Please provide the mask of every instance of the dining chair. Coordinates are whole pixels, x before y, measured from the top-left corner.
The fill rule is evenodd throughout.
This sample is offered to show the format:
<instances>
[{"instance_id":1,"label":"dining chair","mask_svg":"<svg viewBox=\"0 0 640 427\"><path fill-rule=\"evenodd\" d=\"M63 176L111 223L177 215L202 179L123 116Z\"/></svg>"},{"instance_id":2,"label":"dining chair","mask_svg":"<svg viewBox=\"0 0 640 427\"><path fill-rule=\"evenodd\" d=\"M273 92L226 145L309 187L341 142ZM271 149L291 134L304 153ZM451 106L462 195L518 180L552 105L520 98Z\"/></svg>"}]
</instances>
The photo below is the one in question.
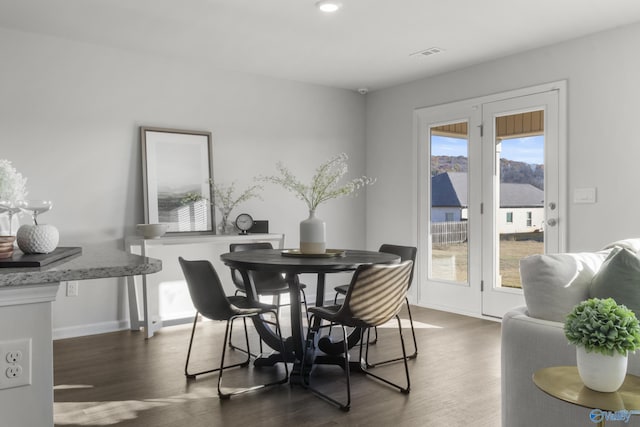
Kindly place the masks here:
<instances>
[{"instance_id":1,"label":"dining chair","mask_svg":"<svg viewBox=\"0 0 640 427\"><path fill-rule=\"evenodd\" d=\"M417 249L416 247L387 244L382 244L378 251L380 252L393 254L400 257L402 262L409 260L413 262L409 281L409 287L411 286L413 279L414 269L417 253ZM408 298L406 298L406 306L409 318L414 346L414 352L407 356L409 359L413 359L417 357L418 351L416 336ZM399 361L403 359L399 357L373 363L369 363L368 358L368 346L365 358L369 367L374 367L379 365ZM338 295L346 295L349 284L336 286L334 289L335 293L334 304L337 304ZM373 340L369 342L369 331L367 331L367 342L370 344L376 344L378 337L377 328L374 328L375 335Z\"/></svg>"},{"instance_id":2,"label":"dining chair","mask_svg":"<svg viewBox=\"0 0 640 427\"><path fill-rule=\"evenodd\" d=\"M413 262L409 260L398 264L377 264L357 267L342 305L308 308L311 315L310 326L303 355L304 367L310 374L304 377L303 385L318 396L346 411L350 410L351 394L349 352L346 327L360 328L361 332L359 348L359 367L362 372L398 389L403 393L410 393L410 378L401 323L398 315L407 293ZM308 353L312 349L316 334L323 328L327 328L333 325L340 325L342 330L344 362L343 366L347 389L346 403L342 403L317 389L311 385L313 363L312 358ZM406 388L369 371L363 359L364 331L387 322L396 317L403 356L406 379ZM329 324L322 325L322 320L328 321Z\"/></svg>"},{"instance_id":3,"label":"dining chair","mask_svg":"<svg viewBox=\"0 0 640 427\"><path fill-rule=\"evenodd\" d=\"M217 389L220 399L229 399L231 396L270 386L284 383L288 381L288 368L285 362L285 375L282 379L246 388L233 388L231 392L227 392L222 386L223 371L230 368L249 365L250 357L249 339L245 319L269 313L276 314L276 306L254 301L242 296L227 296L220 281L219 277L212 264L206 260L188 261L179 256L179 262L186 280L192 301L197 311L194 321L189 344L185 366L185 376L190 379L194 379L199 375L214 372L219 372ZM226 321L225 336L223 342L221 359L219 368L211 369L189 374L189 364L196 326L200 315L213 320ZM226 345L232 321L238 318L243 318L247 352L247 359L239 363L224 366ZM282 339L280 324L276 316L276 330L282 345L281 351L285 352L285 345Z\"/></svg>"},{"instance_id":4,"label":"dining chair","mask_svg":"<svg viewBox=\"0 0 640 427\"><path fill-rule=\"evenodd\" d=\"M281 307L289 304L280 304L280 297L284 294L289 294L290 290L289 285L281 273L275 272L251 271L250 274L255 286L258 296L270 296L275 298L276 312L276 316L279 317ZM230 252L234 252L264 249L273 249L272 243L266 242L258 242L256 243L240 243L230 244ZM231 274L232 280L236 288L235 295L242 293L246 294L245 282L239 270L231 268ZM307 314L307 303L305 291L306 285L301 283L299 286L305 311ZM229 337L229 345L232 349L244 352L246 350L232 344L232 331ZM275 326L273 322L266 320L264 321ZM260 352L262 352L262 341L260 341Z\"/></svg>"}]
</instances>

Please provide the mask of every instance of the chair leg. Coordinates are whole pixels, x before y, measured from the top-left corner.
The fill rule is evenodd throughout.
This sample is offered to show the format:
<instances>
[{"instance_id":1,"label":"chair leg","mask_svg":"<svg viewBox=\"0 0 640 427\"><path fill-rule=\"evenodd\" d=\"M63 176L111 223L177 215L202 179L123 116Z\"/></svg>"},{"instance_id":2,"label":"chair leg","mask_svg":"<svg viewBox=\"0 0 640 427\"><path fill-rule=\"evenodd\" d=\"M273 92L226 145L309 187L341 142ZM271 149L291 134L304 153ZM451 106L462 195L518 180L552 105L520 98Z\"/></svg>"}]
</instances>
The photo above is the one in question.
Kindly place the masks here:
<instances>
[{"instance_id":1,"label":"chair leg","mask_svg":"<svg viewBox=\"0 0 640 427\"><path fill-rule=\"evenodd\" d=\"M251 357L256 358L260 355L259 354L248 352L247 349L242 348L237 346L233 344L232 339L233 325L233 321L236 319L232 319L231 323L228 342L228 346L233 350L239 351L243 353L247 354ZM260 353L262 353L262 342L260 339ZM244 327L245 327L246 330L246 319L242 319L245 323Z\"/></svg>"},{"instance_id":2,"label":"chair leg","mask_svg":"<svg viewBox=\"0 0 640 427\"><path fill-rule=\"evenodd\" d=\"M247 354L247 350L239 347L235 346L232 341L233 327L233 322L235 318L231 321L231 328L229 333L228 344L231 349L239 351ZM235 297L236 296L240 293L245 293L241 290L237 289L234 293ZM260 355L258 354L252 353L248 353L251 357L256 358ZM262 342L260 342L260 353L262 353ZM245 329L246 327L246 319L245 321Z\"/></svg>"},{"instance_id":3,"label":"chair leg","mask_svg":"<svg viewBox=\"0 0 640 427\"><path fill-rule=\"evenodd\" d=\"M369 338L368 340L368 344L375 345L377 343L378 337L378 332L377 327L374 327L374 331L375 335L373 340L369 341Z\"/></svg>"},{"instance_id":4,"label":"chair leg","mask_svg":"<svg viewBox=\"0 0 640 427\"><path fill-rule=\"evenodd\" d=\"M246 388L234 389L230 392L223 391L222 380L222 371L228 367L223 368L226 349L226 345L222 345L222 353L219 371L218 384L217 388L219 397L223 400L230 399L231 396L245 393L274 385L282 384L287 382L289 378L288 366L285 362L285 374L283 378L275 381ZM276 315L276 331L280 338L282 354L286 352L284 341L282 338L280 324ZM230 326L233 320L237 317L242 317L243 321L248 316L235 316L230 319L227 322L225 330L225 337L223 342L227 342L228 337L230 330ZM249 342L247 329L245 327L245 334L247 349L249 349ZM272 313L276 314L275 311Z\"/></svg>"},{"instance_id":5,"label":"chair leg","mask_svg":"<svg viewBox=\"0 0 640 427\"><path fill-rule=\"evenodd\" d=\"M342 324L341 326L343 337L343 348L345 360L344 366L344 370L347 388L347 398L346 403L342 403L315 388L311 387L311 371L308 377L303 377L302 385L314 394L324 400L336 406L344 411L350 411L351 395L350 370L349 361L349 352L346 327ZM307 351L310 346L305 345L303 353L303 361L306 361L308 356ZM309 328L307 341L309 340L312 334L317 333L322 326L315 331ZM310 322L313 322L314 318L312 315ZM326 325L323 327L330 327L330 325Z\"/></svg>"},{"instance_id":6,"label":"chair leg","mask_svg":"<svg viewBox=\"0 0 640 427\"><path fill-rule=\"evenodd\" d=\"M414 346L414 352L406 357L408 359L415 359L418 354L418 350L416 336L413 322L410 308L408 299L407 297L406 303L411 329ZM399 357L373 363L369 363L368 358L368 346L365 357L366 365L368 368L372 368L378 366L389 363L400 361L404 359L404 357ZM377 341L377 335L376 338Z\"/></svg>"},{"instance_id":7,"label":"chair leg","mask_svg":"<svg viewBox=\"0 0 640 427\"><path fill-rule=\"evenodd\" d=\"M411 329L414 346L414 352L408 356L406 357L409 359L413 359L417 357L418 353L418 349L414 325L411 312L408 298L406 298L406 305L410 322Z\"/></svg>"},{"instance_id":8,"label":"chair leg","mask_svg":"<svg viewBox=\"0 0 640 427\"><path fill-rule=\"evenodd\" d=\"M196 326L199 319L199 313L196 313L190 338L184 372L185 372L185 376L189 379L195 379L199 375L215 372L221 369L225 369L242 366L247 366L250 360L250 356L251 355L247 354L247 359L242 362L228 366L223 367L214 369L206 370L198 372L193 373L189 373L188 369ZM246 324L245 322L245 333L247 333ZM226 341L226 335L225 337L225 343ZM248 345L248 339L247 342Z\"/></svg>"},{"instance_id":9,"label":"chair leg","mask_svg":"<svg viewBox=\"0 0 640 427\"><path fill-rule=\"evenodd\" d=\"M406 387L402 387L401 385L394 383L382 377L375 374L368 370L366 366L362 366L362 372L398 389L403 393L408 394L410 391L410 379L407 360L406 351L402 329L400 317L397 315L395 315L398 325L398 329L400 337L402 351L403 357L401 358L404 362L405 371L406 377ZM363 344L361 342L360 349L360 360L362 360L362 348Z\"/></svg>"},{"instance_id":10,"label":"chair leg","mask_svg":"<svg viewBox=\"0 0 640 427\"><path fill-rule=\"evenodd\" d=\"M308 307L306 295L305 291L302 289L300 289L300 291L302 295L304 308L305 310L305 317L307 318L307 322L309 322Z\"/></svg>"}]
</instances>

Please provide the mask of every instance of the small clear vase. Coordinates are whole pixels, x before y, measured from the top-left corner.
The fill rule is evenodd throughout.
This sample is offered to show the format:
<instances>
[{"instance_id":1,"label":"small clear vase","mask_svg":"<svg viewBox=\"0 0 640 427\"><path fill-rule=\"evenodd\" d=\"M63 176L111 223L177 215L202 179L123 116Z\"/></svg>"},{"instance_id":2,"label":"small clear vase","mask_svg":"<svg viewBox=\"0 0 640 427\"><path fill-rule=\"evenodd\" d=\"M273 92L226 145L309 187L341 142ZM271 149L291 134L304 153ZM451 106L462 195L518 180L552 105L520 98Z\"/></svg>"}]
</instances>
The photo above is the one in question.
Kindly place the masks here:
<instances>
[{"instance_id":1,"label":"small clear vase","mask_svg":"<svg viewBox=\"0 0 640 427\"><path fill-rule=\"evenodd\" d=\"M234 234L235 230L235 225L229 220L231 211L230 209L221 208L219 210L221 214L221 219L217 226L217 230L218 234L225 235Z\"/></svg>"},{"instance_id":2,"label":"small clear vase","mask_svg":"<svg viewBox=\"0 0 640 427\"><path fill-rule=\"evenodd\" d=\"M15 236L20 224L17 214L22 210L12 204L4 204L4 202L0 202L0 235Z\"/></svg>"}]
</instances>

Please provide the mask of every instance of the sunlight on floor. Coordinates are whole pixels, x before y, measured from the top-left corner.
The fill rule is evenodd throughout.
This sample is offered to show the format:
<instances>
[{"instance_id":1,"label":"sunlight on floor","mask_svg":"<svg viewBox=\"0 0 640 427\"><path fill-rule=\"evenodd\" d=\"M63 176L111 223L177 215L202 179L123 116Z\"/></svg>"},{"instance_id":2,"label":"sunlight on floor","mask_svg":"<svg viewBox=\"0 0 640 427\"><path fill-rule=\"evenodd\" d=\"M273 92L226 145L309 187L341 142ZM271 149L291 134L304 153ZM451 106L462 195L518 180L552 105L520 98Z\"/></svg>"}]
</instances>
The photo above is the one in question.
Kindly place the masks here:
<instances>
[{"instance_id":1,"label":"sunlight on floor","mask_svg":"<svg viewBox=\"0 0 640 427\"><path fill-rule=\"evenodd\" d=\"M414 320L413 323L415 329L442 329L443 327L426 323L420 322ZM397 322L394 318L388 322L378 327L379 328L397 328ZM404 317L401 321L401 325L403 329L407 328L411 328L411 325L409 319L404 319Z\"/></svg>"},{"instance_id":2,"label":"sunlight on floor","mask_svg":"<svg viewBox=\"0 0 640 427\"><path fill-rule=\"evenodd\" d=\"M54 424L59 425L71 425L104 426L117 424L125 420L137 419L139 412L159 407L183 403L189 400L206 399L217 397L217 390L196 390L169 397L139 400L96 402L54 402ZM93 386L75 385L63 385L55 387L55 390L81 388L89 388Z\"/></svg>"},{"instance_id":3,"label":"sunlight on floor","mask_svg":"<svg viewBox=\"0 0 640 427\"><path fill-rule=\"evenodd\" d=\"M94 386L90 385L83 385L77 384L79 385L62 385L54 386L54 391L57 390L64 390L79 389L83 389L94 388Z\"/></svg>"}]
</instances>

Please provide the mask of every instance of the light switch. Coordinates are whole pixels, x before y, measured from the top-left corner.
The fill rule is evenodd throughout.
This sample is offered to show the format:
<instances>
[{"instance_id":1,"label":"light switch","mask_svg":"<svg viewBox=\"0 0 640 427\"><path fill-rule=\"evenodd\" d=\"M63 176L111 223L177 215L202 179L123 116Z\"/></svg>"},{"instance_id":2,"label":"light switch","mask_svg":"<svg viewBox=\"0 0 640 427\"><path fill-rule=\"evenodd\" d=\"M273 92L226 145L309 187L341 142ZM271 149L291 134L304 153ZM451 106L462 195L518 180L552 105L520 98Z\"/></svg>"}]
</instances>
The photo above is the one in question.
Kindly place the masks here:
<instances>
[{"instance_id":1,"label":"light switch","mask_svg":"<svg viewBox=\"0 0 640 427\"><path fill-rule=\"evenodd\" d=\"M574 203L581 204L596 203L596 188L575 188L574 191L574 195L573 199Z\"/></svg>"}]
</instances>

